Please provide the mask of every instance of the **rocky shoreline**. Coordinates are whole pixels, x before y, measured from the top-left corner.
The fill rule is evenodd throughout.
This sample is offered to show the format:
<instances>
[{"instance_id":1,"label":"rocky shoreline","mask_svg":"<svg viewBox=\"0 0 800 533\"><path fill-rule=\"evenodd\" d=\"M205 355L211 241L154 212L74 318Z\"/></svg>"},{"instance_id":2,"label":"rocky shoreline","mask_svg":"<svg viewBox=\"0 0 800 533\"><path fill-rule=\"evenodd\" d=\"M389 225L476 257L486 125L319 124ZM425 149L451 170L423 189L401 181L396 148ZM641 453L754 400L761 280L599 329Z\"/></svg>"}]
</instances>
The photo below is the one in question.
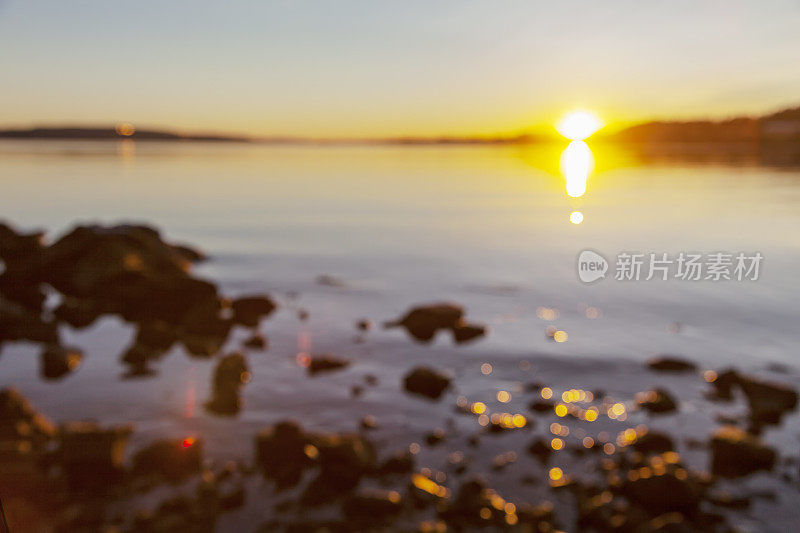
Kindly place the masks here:
<instances>
[{"instance_id":1,"label":"rocky shoreline","mask_svg":"<svg viewBox=\"0 0 800 533\"><path fill-rule=\"evenodd\" d=\"M252 441L251 460L234 461L206 458L203 437L158 440L129 454L126 447L135 427L82 421L52 423L12 386L0 391L0 490L13 531L212 531L223 516L241 509L267 486L273 496L271 517L250 529L298 531L398 530L403 531L491 530L552 531L736 531L731 512L746 509L763 495L747 491L731 492L730 485L763 471L798 490L797 456L784 457L761 439L796 409L797 393L792 386L729 369L708 370L678 357L666 356L651 361L640 372L669 376L701 388L709 406L739 402L746 409L738 416L722 417L707 439L689 440L651 426L663 417L686 417L683 398L664 386L645 388L624 399L593 387L567 388L528 375L516 395L526 398L527 409L503 411L504 399L498 391L496 409L460 394L458 379L435 364L409 365L395 391L431 405L452 403L452 417L469 421L467 434L451 419L411 442L384 442L371 436L380 420L366 417L358 421L359 431L327 433L306 428L291 415L243 438ZM158 232L145 226L81 226L46 246L41 233L22 234L3 224L0 228L0 342L32 342L41 345L41 378L60 381L81 367L82 349L60 343L59 327L86 328L103 315L114 315L137 328L132 344L119 357L129 377L147 378L157 372L157 361L175 344L192 356L215 361L211 395L204 406L213 417L236 417L245 409L240 395L252 378L247 351L264 351L269 345L258 326L280 306L269 294L255 294L231 299L221 296L213 283L193 277L190 266L204 257L192 248L165 243ZM484 325L465 321L463 308L450 302L417 306L384 326L403 327L414 341L426 344L440 331L448 331L456 344L476 341L489 331ZM522 475L517 483L541 487L542 499L521 499L512 488L495 488L470 456L484 453L490 439L507 440L504 451L488 458L491 471L512 472L525 456L539 464L542 474ZM352 361L339 355L304 353L297 358L309 377L346 370ZM699 449L708 459L708 469L699 469L685 462L681 449ZM225 348L235 327L249 331L240 353ZM425 460L421 448L443 451L447 467L436 467ZM353 401L376 383L374 375L348 391ZM362 336L372 328L366 318L354 327Z\"/></svg>"}]
</instances>

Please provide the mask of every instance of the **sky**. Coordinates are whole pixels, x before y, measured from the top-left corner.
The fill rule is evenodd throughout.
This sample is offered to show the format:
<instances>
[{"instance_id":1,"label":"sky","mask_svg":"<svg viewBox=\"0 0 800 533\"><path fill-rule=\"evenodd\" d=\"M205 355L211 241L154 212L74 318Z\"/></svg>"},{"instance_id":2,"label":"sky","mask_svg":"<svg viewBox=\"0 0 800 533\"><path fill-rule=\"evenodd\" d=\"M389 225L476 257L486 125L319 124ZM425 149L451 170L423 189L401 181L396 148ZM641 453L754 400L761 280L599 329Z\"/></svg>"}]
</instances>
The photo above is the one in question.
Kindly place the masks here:
<instances>
[{"instance_id":1,"label":"sky","mask_svg":"<svg viewBox=\"0 0 800 533\"><path fill-rule=\"evenodd\" d=\"M140 127L161 127L183 131L326 137L365 137L449 135L486 135L538 130L573 108L591 109L612 125L646 120L755 114L800 104L800 2L779 0L645 1L424 0L378 1L373 0L167 1L0 0L0 127L64 124L105 125L126 121Z\"/></svg>"}]
</instances>

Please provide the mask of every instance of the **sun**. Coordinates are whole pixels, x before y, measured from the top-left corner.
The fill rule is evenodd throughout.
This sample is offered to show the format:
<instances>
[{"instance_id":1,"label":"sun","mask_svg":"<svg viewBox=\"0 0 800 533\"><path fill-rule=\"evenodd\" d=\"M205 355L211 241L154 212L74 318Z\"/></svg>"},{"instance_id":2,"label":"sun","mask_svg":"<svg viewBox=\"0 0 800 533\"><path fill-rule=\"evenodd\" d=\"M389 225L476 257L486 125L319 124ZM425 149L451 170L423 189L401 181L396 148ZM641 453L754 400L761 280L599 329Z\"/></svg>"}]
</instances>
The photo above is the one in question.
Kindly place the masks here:
<instances>
[{"instance_id":1,"label":"sun","mask_svg":"<svg viewBox=\"0 0 800 533\"><path fill-rule=\"evenodd\" d=\"M565 137L574 141L585 139L603 127L603 123L594 113L583 110L576 110L567 114L560 120L556 126L557 131Z\"/></svg>"}]
</instances>

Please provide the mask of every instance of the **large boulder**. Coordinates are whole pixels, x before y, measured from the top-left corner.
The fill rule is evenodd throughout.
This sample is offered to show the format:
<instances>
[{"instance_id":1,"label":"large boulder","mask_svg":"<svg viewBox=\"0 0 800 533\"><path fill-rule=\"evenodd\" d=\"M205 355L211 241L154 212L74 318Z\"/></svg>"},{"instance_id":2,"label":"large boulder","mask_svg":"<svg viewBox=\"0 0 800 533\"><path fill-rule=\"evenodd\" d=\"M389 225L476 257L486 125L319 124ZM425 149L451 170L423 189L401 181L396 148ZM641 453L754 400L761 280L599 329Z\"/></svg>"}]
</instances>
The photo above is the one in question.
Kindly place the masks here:
<instances>
[{"instance_id":1,"label":"large boulder","mask_svg":"<svg viewBox=\"0 0 800 533\"><path fill-rule=\"evenodd\" d=\"M726 477L737 477L746 475L759 470L772 470L777 457L775 451L765 445L756 437L739 428L732 426L724 426L716 431L712 437L710 444L712 457L711 469L714 474Z\"/></svg>"},{"instance_id":2,"label":"large boulder","mask_svg":"<svg viewBox=\"0 0 800 533\"><path fill-rule=\"evenodd\" d=\"M216 366L213 377L213 396L206 405L207 409L213 413L224 415L232 415L238 413L241 407L240 390L241 386L249 380L249 372L246 360L242 354L235 353L223 357Z\"/></svg>"},{"instance_id":3,"label":"large boulder","mask_svg":"<svg viewBox=\"0 0 800 533\"><path fill-rule=\"evenodd\" d=\"M139 451L133 456L131 471L134 476L149 476L162 477L170 481L177 482L200 471L202 460L202 441L190 437L183 439L165 439L157 441Z\"/></svg>"},{"instance_id":4,"label":"large boulder","mask_svg":"<svg viewBox=\"0 0 800 533\"><path fill-rule=\"evenodd\" d=\"M103 427L93 422L72 422L63 425L59 431L60 444L57 456L57 460L63 470L70 485L74 487L89 487L99 489L105 487L108 482L118 481L124 473L124 455L128 438L133 430L132 425Z\"/></svg>"}]
</instances>

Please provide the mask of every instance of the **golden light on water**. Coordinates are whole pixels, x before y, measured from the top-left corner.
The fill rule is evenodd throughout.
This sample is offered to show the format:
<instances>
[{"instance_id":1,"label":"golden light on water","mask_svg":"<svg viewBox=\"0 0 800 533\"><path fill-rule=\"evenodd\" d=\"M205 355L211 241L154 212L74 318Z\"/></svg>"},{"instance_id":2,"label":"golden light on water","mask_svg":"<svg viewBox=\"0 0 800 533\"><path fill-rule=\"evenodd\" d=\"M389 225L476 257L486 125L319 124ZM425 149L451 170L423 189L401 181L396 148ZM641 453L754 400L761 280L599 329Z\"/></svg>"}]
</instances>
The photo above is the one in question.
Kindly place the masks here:
<instances>
[{"instance_id":1,"label":"golden light on water","mask_svg":"<svg viewBox=\"0 0 800 533\"><path fill-rule=\"evenodd\" d=\"M587 138L604 126L602 122L593 112L582 110L577 110L569 113L562 118L556 126L557 131L562 135L567 138L574 141L581 141Z\"/></svg>"},{"instance_id":2,"label":"golden light on water","mask_svg":"<svg viewBox=\"0 0 800 533\"><path fill-rule=\"evenodd\" d=\"M586 191L587 181L590 174L594 166L594 159L592 151L584 141L572 141L562 153L560 163L561 170L566 180L566 191L568 196L576 198L584 195Z\"/></svg>"},{"instance_id":3,"label":"golden light on water","mask_svg":"<svg viewBox=\"0 0 800 533\"><path fill-rule=\"evenodd\" d=\"M582 223L584 219L584 215L579 211L573 211L570 215L569 219L571 223L577 225Z\"/></svg>"}]
</instances>

